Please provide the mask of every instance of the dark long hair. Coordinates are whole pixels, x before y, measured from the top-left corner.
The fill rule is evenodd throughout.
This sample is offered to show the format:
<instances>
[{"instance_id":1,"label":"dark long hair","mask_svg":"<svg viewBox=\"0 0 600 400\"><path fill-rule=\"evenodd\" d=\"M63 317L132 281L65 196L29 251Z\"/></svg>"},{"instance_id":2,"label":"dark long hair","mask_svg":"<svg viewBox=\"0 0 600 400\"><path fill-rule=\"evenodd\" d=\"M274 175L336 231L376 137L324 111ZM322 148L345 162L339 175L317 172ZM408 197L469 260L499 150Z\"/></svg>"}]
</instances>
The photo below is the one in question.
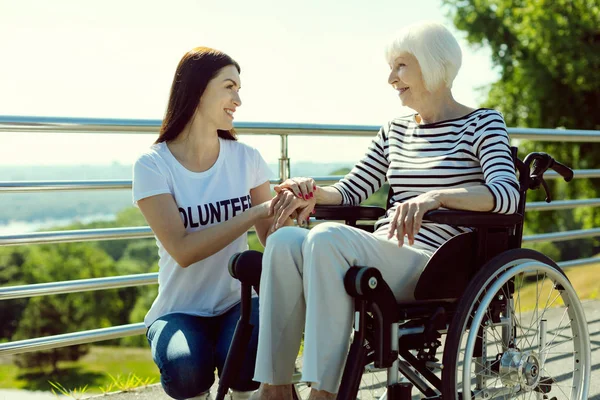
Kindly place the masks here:
<instances>
[{"instance_id":1,"label":"dark long hair","mask_svg":"<svg viewBox=\"0 0 600 400\"><path fill-rule=\"evenodd\" d=\"M205 47L197 47L186 53L179 62L172 84L166 113L161 126L159 136L155 143L175 140L184 129L196 111L202 95L211 79L225 66L234 65L240 73L241 71L239 64L229 56L217 50ZM230 130L218 130L218 136L224 139L237 140L234 129Z\"/></svg>"}]
</instances>

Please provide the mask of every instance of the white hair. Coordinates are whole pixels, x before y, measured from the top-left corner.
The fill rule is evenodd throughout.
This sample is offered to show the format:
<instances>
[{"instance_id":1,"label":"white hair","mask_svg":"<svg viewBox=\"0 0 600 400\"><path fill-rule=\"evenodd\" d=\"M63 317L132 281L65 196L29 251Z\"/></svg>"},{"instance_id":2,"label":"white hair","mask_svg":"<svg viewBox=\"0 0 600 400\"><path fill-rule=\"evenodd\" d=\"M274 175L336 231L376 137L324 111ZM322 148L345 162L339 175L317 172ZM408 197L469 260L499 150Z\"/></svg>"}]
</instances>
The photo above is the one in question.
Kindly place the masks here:
<instances>
[{"instance_id":1,"label":"white hair","mask_svg":"<svg viewBox=\"0 0 600 400\"><path fill-rule=\"evenodd\" d=\"M420 66L425 86L429 92L436 90L443 84L450 89L462 62L462 54L460 46L450 31L440 23L427 21L409 25L398 32L386 47L385 56L390 66L401 53L407 52L415 56Z\"/></svg>"}]
</instances>

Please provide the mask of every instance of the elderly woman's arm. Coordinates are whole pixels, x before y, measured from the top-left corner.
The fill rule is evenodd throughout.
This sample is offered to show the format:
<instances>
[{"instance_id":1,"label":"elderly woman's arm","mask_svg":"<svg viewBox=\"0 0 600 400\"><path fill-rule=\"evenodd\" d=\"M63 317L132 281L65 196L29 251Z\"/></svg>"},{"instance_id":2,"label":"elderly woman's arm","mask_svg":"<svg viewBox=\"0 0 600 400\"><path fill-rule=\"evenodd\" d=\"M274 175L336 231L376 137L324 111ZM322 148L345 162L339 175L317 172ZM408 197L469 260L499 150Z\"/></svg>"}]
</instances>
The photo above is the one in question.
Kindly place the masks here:
<instances>
[{"instance_id":1,"label":"elderly woman's arm","mask_svg":"<svg viewBox=\"0 0 600 400\"><path fill-rule=\"evenodd\" d=\"M390 128L389 124L382 126L372 141L365 155L353 168L349 173L333 186L318 187L312 178L291 178L274 187L279 196L273 203L272 209L275 221L273 229L278 229L294 211L297 211L298 221L301 226L313 209L316 204L325 205L357 205L377 191L386 182L386 174L389 167L389 162L385 151L388 132ZM294 194L295 198L291 197L289 193Z\"/></svg>"},{"instance_id":2,"label":"elderly woman's arm","mask_svg":"<svg viewBox=\"0 0 600 400\"><path fill-rule=\"evenodd\" d=\"M404 238L405 234L410 245L414 244L414 239L421 227L424 215L429 211L441 208L472 211L492 211L495 203L494 197L488 188L483 185L464 188L460 188L429 191L405 202L398 204L395 211L394 217L392 218L388 228L388 239L392 238L395 234L398 239L398 246L403 247Z\"/></svg>"},{"instance_id":3,"label":"elderly woman's arm","mask_svg":"<svg viewBox=\"0 0 600 400\"><path fill-rule=\"evenodd\" d=\"M464 188L448 189L432 192L432 194L438 198L442 208L486 212L492 211L494 207L494 198L489 189L485 185Z\"/></svg>"}]
</instances>

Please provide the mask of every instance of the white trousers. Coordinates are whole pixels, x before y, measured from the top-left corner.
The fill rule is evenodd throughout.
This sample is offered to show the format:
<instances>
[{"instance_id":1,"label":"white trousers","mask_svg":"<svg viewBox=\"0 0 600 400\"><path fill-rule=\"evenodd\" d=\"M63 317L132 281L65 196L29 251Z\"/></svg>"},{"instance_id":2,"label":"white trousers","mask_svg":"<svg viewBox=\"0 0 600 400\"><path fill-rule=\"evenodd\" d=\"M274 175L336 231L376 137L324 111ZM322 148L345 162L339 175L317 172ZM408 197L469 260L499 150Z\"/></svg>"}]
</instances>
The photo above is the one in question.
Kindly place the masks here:
<instances>
[{"instance_id":1,"label":"white trousers","mask_svg":"<svg viewBox=\"0 0 600 400\"><path fill-rule=\"evenodd\" d=\"M275 385L290 384L302 337L304 331L303 372L303 381L311 382L314 389L337 393L349 347L354 311L353 300L345 291L343 281L346 271L352 266L366 266L378 268L393 291L398 301L414 299L414 291L417 281L432 253L405 245L398 248L397 240L375 235L362 230L337 223L323 223L309 230L295 227L284 227L269 236L263 258L263 267L260 285L260 322L257 360L254 381Z\"/></svg>"}]
</instances>

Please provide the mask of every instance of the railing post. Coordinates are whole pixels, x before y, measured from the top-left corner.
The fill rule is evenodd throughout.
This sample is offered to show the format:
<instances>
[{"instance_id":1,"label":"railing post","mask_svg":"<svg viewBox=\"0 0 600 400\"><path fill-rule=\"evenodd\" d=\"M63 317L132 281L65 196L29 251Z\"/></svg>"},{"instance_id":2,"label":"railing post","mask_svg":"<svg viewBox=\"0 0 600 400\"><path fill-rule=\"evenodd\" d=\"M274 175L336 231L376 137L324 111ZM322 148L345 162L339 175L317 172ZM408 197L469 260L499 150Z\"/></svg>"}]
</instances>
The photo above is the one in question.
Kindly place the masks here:
<instances>
[{"instance_id":1,"label":"railing post","mask_svg":"<svg viewBox=\"0 0 600 400\"><path fill-rule=\"evenodd\" d=\"M281 139L281 154L279 160L279 177L281 183L290 177L290 160L288 157L288 136L289 135L285 134L280 135Z\"/></svg>"}]
</instances>

